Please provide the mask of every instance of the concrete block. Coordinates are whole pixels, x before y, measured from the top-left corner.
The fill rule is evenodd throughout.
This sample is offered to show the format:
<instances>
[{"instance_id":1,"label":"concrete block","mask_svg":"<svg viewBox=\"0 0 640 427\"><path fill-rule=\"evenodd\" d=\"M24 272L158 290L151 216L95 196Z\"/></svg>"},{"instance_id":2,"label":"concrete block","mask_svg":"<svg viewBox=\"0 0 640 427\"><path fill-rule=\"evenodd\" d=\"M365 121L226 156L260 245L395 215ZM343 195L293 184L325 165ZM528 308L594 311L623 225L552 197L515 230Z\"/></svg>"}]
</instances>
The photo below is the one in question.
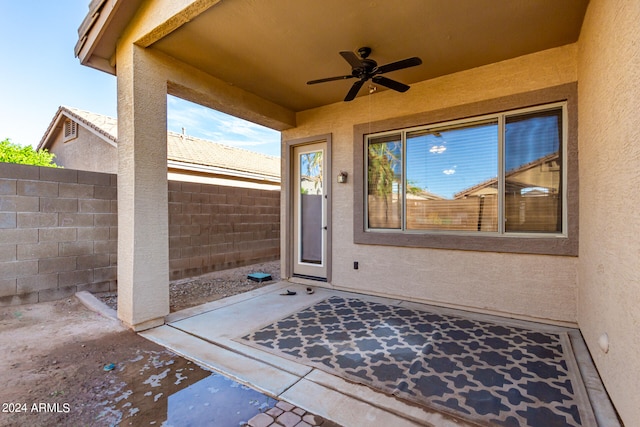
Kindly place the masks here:
<instances>
[{"instance_id":1,"label":"concrete block","mask_svg":"<svg viewBox=\"0 0 640 427\"><path fill-rule=\"evenodd\" d=\"M27 304L33 304L38 302L38 295L36 291L32 293L0 297L0 307L17 306Z\"/></svg>"},{"instance_id":2,"label":"concrete block","mask_svg":"<svg viewBox=\"0 0 640 427\"><path fill-rule=\"evenodd\" d=\"M200 214L201 212L201 205L202 204L190 202L192 203L187 203L183 205L183 213L188 214Z\"/></svg>"},{"instance_id":3,"label":"concrete block","mask_svg":"<svg viewBox=\"0 0 640 427\"><path fill-rule=\"evenodd\" d=\"M116 226L112 226L114 227L109 227L109 240L117 240L118 236L118 227Z\"/></svg>"},{"instance_id":4,"label":"concrete block","mask_svg":"<svg viewBox=\"0 0 640 427\"><path fill-rule=\"evenodd\" d=\"M94 186L94 198L96 199L115 200L117 197L117 191L116 187L108 186Z\"/></svg>"},{"instance_id":5,"label":"concrete block","mask_svg":"<svg viewBox=\"0 0 640 427\"><path fill-rule=\"evenodd\" d=\"M168 211L170 215L173 214L178 214L182 213L183 205L182 203L175 202L172 202L168 203Z\"/></svg>"},{"instance_id":6,"label":"concrete block","mask_svg":"<svg viewBox=\"0 0 640 427\"><path fill-rule=\"evenodd\" d=\"M179 235L184 237L185 236L197 236L201 234L202 234L202 228L206 226L194 225L184 225L179 227Z\"/></svg>"},{"instance_id":7,"label":"concrete block","mask_svg":"<svg viewBox=\"0 0 640 427\"><path fill-rule=\"evenodd\" d=\"M92 283L93 281L93 270L74 270L76 271L71 271L59 273L59 288L76 285Z\"/></svg>"},{"instance_id":8,"label":"concrete block","mask_svg":"<svg viewBox=\"0 0 640 427\"><path fill-rule=\"evenodd\" d=\"M38 273L38 260L28 260L26 261L15 261L7 264L12 264L6 274L1 272L0 277L7 278L16 278L28 276L37 275ZM4 268L0 267L0 271ZM0 263L2 265L7 263ZM11 272L11 274L8 273Z\"/></svg>"},{"instance_id":9,"label":"concrete block","mask_svg":"<svg viewBox=\"0 0 640 427\"><path fill-rule=\"evenodd\" d=\"M58 227L58 213L51 213L29 212L17 212L17 228L31 228L54 227Z\"/></svg>"},{"instance_id":10,"label":"concrete block","mask_svg":"<svg viewBox=\"0 0 640 427\"><path fill-rule=\"evenodd\" d=\"M81 213L110 213L111 207L110 200L86 199L78 199L78 211Z\"/></svg>"},{"instance_id":11,"label":"concrete block","mask_svg":"<svg viewBox=\"0 0 640 427\"><path fill-rule=\"evenodd\" d=\"M103 186L111 186L111 174L95 172L85 171L78 171L78 183L83 184L87 184Z\"/></svg>"},{"instance_id":12,"label":"concrete block","mask_svg":"<svg viewBox=\"0 0 640 427\"><path fill-rule=\"evenodd\" d=\"M116 214L117 214L118 210L117 209L117 200L112 200L111 203L111 208L110 212Z\"/></svg>"},{"instance_id":13,"label":"concrete block","mask_svg":"<svg viewBox=\"0 0 640 427\"><path fill-rule=\"evenodd\" d=\"M110 231L109 227L82 227L77 229L77 240L109 240Z\"/></svg>"},{"instance_id":14,"label":"concrete block","mask_svg":"<svg viewBox=\"0 0 640 427\"><path fill-rule=\"evenodd\" d=\"M203 204L208 204L209 202L209 195L205 193L192 193L191 200L192 203Z\"/></svg>"},{"instance_id":15,"label":"concrete block","mask_svg":"<svg viewBox=\"0 0 640 427\"><path fill-rule=\"evenodd\" d=\"M57 257L55 258L48 258L37 260L37 273L39 274L56 273L75 270L77 267L76 257Z\"/></svg>"},{"instance_id":16,"label":"concrete block","mask_svg":"<svg viewBox=\"0 0 640 427\"><path fill-rule=\"evenodd\" d=\"M77 228L42 228L38 230L39 242L58 242L75 241L77 238Z\"/></svg>"},{"instance_id":17,"label":"concrete block","mask_svg":"<svg viewBox=\"0 0 640 427\"><path fill-rule=\"evenodd\" d=\"M225 204L227 203L227 195L223 193L214 193L216 194L211 194L209 198L209 203L212 204L216 205Z\"/></svg>"},{"instance_id":18,"label":"concrete block","mask_svg":"<svg viewBox=\"0 0 640 427\"><path fill-rule=\"evenodd\" d=\"M171 202L183 203L187 203L191 202L191 193L185 192L177 192L173 191L168 193L168 201Z\"/></svg>"},{"instance_id":19,"label":"concrete block","mask_svg":"<svg viewBox=\"0 0 640 427\"><path fill-rule=\"evenodd\" d=\"M58 183L56 182L41 181L25 180L18 180L17 183L17 194L24 196L53 197L59 197L58 188Z\"/></svg>"},{"instance_id":20,"label":"concrete block","mask_svg":"<svg viewBox=\"0 0 640 427\"><path fill-rule=\"evenodd\" d=\"M209 241L209 236L207 235L202 235L198 236L192 236L191 239L191 245L194 246L198 246L200 247L204 245L208 245Z\"/></svg>"},{"instance_id":21,"label":"concrete block","mask_svg":"<svg viewBox=\"0 0 640 427\"><path fill-rule=\"evenodd\" d=\"M16 278L2 278L0 281L0 297L15 295L17 292L16 282L17 284Z\"/></svg>"},{"instance_id":22,"label":"concrete block","mask_svg":"<svg viewBox=\"0 0 640 427\"><path fill-rule=\"evenodd\" d=\"M72 198L50 198L40 197L40 212L78 212L78 199Z\"/></svg>"},{"instance_id":23,"label":"concrete block","mask_svg":"<svg viewBox=\"0 0 640 427\"><path fill-rule=\"evenodd\" d=\"M93 271L93 282L113 281L117 279L117 267L106 267L102 268L95 268Z\"/></svg>"},{"instance_id":24,"label":"concrete block","mask_svg":"<svg viewBox=\"0 0 640 427\"><path fill-rule=\"evenodd\" d=\"M168 183L168 191L179 192L181 192L182 181L175 181L169 180Z\"/></svg>"},{"instance_id":25,"label":"concrete block","mask_svg":"<svg viewBox=\"0 0 640 427\"><path fill-rule=\"evenodd\" d=\"M195 215L191 215L191 222L192 224L205 225L210 223L211 221L211 216L209 215L193 214Z\"/></svg>"},{"instance_id":26,"label":"concrete block","mask_svg":"<svg viewBox=\"0 0 640 427\"><path fill-rule=\"evenodd\" d=\"M16 245L14 244L0 244L0 262L12 261L16 260ZM0 242L5 242L1 240L0 240Z\"/></svg>"},{"instance_id":27,"label":"concrete block","mask_svg":"<svg viewBox=\"0 0 640 427\"><path fill-rule=\"evenodd\" d=\"M35 166L17 164L9 163L0 163L0 178L19 179L38 180L40 175L40 168Z\"/></svg>"},{"instance_id":28,"label":"concrete block","mask_svg":"<svg viewBox=\"0 0 640 427\"><path fill-rule=\"evenodd\" d=\"M40 202L38 197L27 196L7 195L0 195L0 211L9 212L39 212Z\"/></svg>"},{"instance_id":29,"label":"concrete block","mask_svg":"<svg viewBox=\"0 0 640 427\"><path fill-rule=\"evenodd\" d=\"M46 289L53 289L57 288L58 284L58 273L53 273L51 274L44 274L32 276L22 277L17 279L17 294L23 294L27 293L40 291Z\"/></svg>"},{"instance_id":30,"label":"concrete block","mask_svg":"<svg viewBox=\"0 0 640 427\"><path fill-rule=\"evenodd\" d=\"M95 213L94 216L94 225L97 227L106 227L117 226L117 213Z\"/></svg>"},{"instance_id":31,"label":"concrete block","mask_svg":"<svg viewBox=\"0 0 640 427\"><path fill-rule=\"evenodd\" d=\"M182 185L182 192L196 193L200 193L201 191L201 184L197 183L187 182L183 182Z\"/></svg>"},{"instance_id":32,"label":"concrete block","mask_svg":"<svg viewBox=\"0 0 640 427\"><path fill-rule=\"evenodd\" d=\"M17 213L15 212L0 212L0 228L16 228L17 224Z\"/></svg>"},{"instance_id":33,"label":"concrete block","mask_svg":"<svg viewBox=\"0 0 640 427\"><path fill-rule=\"evenodd\" d=\"M202 193L213 194L217 194L221 191L219 189L220 187L216 185L206 184L201 184L201 191Z\"/></svg>"},{"instance_id":34,"label":"concrete block","mask_svg":"<svg viewBox=\"0 0 640 427\"><path fill-rule=\"evenodd\" d=\"M69 286L64 288L52 289L46 289L38 292L38 302L42 302L53 301L71 297L77 292L77 286Z\"/></svg>"},{"instance_id":35,"label":"concrete block","mask_svg":"<svg viewBox=\"0 0 640 427\"><path fill-rule=\"evenodd\" d=\"M76 260L77 269L81 270L98 268L101 267L110 267L110 254L93 254L91 255L78 256Z\"/></svg>"},{"instance_id":36,"label":"concrete block","mask_svg":"<svg viewBox=\"0 0 640 427\"><path fill-rule=\"evenodd\" d=\"M172 260L180 258L181 250L178 248L170 248L169 251L169 260Z\"/></svg>"},{"instance_id":37,"label":"concrete block","mask_svg":"<svg viewBox=\"0 0 640 427\"><path fill-rule=\"evenodd\" d=\"M24 244L17 244L17 260L35 259L52 258L58 256L58 242L48 242L46 243ZM20 231L38 231L36 230L26 229Z\"/></svg>"},{"instance_id":38,"label":"concrete block","mask_svg":"<svg viewBox=\"0 0 640 427\"><path fill-rule=\"evenodd\" d=\"M65 198L93 198L94 190L94 186L92 185L72 183L59 183L59 196Z\"/></svg>"},{"instance_id":39,"label":"concrete block","mask_svg":"<svg viewBox=\"0 0 640 427\"><path fill-rule=\"evenodd\" d=\"M89 255L93 254L93 241L75 241L73 242L65 242L59 243L59 256L80 256Z\"/></svg>"},{"instance_id":40,"label":"concrete block","mask_svg":"<svg viewBox=\"0 0 640 427\"><path fill-rule=\"evenodd\" d=\"M38 229L22 229L10 228L8 229L0 229L0 242L4 244L17 244L38 243Z\"/></svg>"},{"instance_id":41,"label":"concrete block","mask_svg":"<svg viewBox=\"0 0 640 427\"><path fill-rule=\"evenodd\" d=\"M55 168L42 167L40 170L40 181L51 181L58 182L73 183L77 182L77 170L71 169Z\"/></svg>"},{"instance_id":42,"label":"concrete block","mask_svg":"<svg viewBox=\"0 0 640 427\"><path fill-rule=\"evenodd\" d=\"M108 254L117 252L117 241L111 240L105 241L94 241L94 254Z\"/></svg>"},{"instance_id":43,"label":"concrete block","mask_svg":"<svg viewBox=\"0 0 640 427\"><path fill-rule=\"evenodd\" d=\"M172 214L170 215L169 216L169 225L190 225L191 223L191 216L186 214Z\"/></svg>"},{"instance_id":44,"label":"concrete block","mask_svg":"<svg viewBox=\"0 0 640 427\"><path fill-rule=\"evenodd\" d=\"M171 259L169 263L170 270L183 270L189 268L189 259L187 258L180 258L176 259Z\"/></svg>"},{"instance_id":45,"label":"concrete block","mask_svg":"<svg viewBox=\"0 0 640 427\"><path fill-rule=\"evenodd\" d=\"M74 213L58 213L59 221L59 225L62 227L94 227L94 214Z\"/></svg>"},{"instance_id":46,"label":"concrete block","mask_svg":"<svg viewBox=\"0 0 640 427\"><path fill-rule=\"evenodd\" d=\"M14 179L0 179L0 195L16 195L17 193L16 186L16 182L18 182Z\"/></svg>"}]
</instances>

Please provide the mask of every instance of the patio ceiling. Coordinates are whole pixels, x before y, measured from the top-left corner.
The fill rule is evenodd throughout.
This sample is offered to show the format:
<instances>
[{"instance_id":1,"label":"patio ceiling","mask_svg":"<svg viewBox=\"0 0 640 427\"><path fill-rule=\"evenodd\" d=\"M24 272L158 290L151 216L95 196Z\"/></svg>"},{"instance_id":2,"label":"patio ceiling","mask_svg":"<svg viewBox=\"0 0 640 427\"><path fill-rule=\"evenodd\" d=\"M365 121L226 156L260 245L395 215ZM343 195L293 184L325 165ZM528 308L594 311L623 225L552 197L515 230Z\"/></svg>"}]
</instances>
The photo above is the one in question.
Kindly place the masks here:
<instances>
[{"instance_id":1,"label":"patio ceiling","mask_svg":"<svg viewBox=\"0 0 640 427\"><path fill-rule=\"evenodd\" d=\"M300 111L342 101L354 80L344 80L308 86L307 81L320 78L350 74L350 66L337 52L344 50L356 50L364 45L372 48L372 56L380 65L414 56L422 58L423 65L390 73L386 76L409 84L460 71L575 42L579 35L588 0L404 0L397 2L362 0L272 0L266 1L244 0L222 0L191 20L149 46L235 86L294 111Z\"/></svg>"}]
</instances>

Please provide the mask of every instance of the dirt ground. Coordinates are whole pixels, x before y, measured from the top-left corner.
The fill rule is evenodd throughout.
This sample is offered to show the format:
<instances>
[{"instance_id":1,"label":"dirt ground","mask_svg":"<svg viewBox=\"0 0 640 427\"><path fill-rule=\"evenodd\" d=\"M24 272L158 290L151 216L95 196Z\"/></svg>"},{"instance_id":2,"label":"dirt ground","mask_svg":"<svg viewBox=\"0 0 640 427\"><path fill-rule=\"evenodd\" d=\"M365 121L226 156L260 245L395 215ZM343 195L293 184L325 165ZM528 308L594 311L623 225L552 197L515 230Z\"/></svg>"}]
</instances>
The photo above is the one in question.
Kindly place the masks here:
<instances>
[{"instance_id":1,"label":"dirt ground","mask_svg":"<svg viewBox=\"0 0 640 427\"><path fill-rule=\"evenodd\" d=\"M151 379L161 378L167 365L171 365L178 380L190 376L196 379L208 374L189 362L125 329L117 321L103 317L87 309L75 297L59 301L0 308L0 426L46 426L115 425L120 423L128 408L132 412L131 402L126 400L130 391L122 384L142 381L136 377ZM254 289L280 280L278 261L213 273L191 280L184 280L171 284L171 312ZM275 281L259 283L247 280L246 274L257 271L270 273ZM141 399L159 399L148 391ZM104 367L113 363L115 368L105 372ZM115 302L114 296L103 296L108 301ZM144 424L157 424L147 417ZM133 413L142 417L147 415Z\"/></svg>"}]
</instances>

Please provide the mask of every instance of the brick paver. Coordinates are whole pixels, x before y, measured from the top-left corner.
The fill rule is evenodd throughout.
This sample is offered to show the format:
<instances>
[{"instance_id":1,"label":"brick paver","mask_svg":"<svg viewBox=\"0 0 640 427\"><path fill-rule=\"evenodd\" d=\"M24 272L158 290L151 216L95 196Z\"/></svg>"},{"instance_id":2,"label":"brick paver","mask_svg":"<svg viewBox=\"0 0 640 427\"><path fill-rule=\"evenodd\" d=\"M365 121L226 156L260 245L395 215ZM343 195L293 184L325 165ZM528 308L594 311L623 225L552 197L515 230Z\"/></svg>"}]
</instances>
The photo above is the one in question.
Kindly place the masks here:
<instances>
[{"instance_id":1,"label":"brick paver","mask_svg":"<svg viewBox=\"0 0 640 427\"><path fill-rule=\"evenodd\" d=\"M297 407L287 402L281 401L272 408L263 413L258 414L248 421L248 426L253 427L341 427L337 424L327 420L317 415L309 413L302 408Z\"/></svg>"}]
</instances>

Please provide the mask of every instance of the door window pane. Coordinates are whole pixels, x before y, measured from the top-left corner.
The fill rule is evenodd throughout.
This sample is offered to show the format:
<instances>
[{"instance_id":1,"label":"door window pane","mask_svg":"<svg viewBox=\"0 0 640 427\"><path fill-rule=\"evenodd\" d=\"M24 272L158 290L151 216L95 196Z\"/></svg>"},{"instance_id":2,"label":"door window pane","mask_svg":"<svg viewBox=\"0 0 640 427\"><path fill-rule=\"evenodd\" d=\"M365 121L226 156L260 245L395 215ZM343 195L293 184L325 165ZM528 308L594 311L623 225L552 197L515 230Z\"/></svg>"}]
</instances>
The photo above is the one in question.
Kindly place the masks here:
<instances>
[{"instance_id":1,"label":"door window pane","mask_svg":"<svg viewBox=\"0 0 640 427\"><path fill-rule=\"evenodd\" d=\"M562 232L562 182L561 165L562 109L555 110L539 112L506 118L505 132L505 232Z\"/></svg>"},{"instance_id":2,"label":"door window pane","mask_svg":"<svg viewBox=\"0 0 640 427\"><path fill-rule=\"evenodd\" d=\"M368 227L372 229L401 229L402 215L402 143L400 134L394 134L370 139L368 143L368 192L367 196L368 214Z\"/></svg>"},{"instance_id":3,"label":"door window pane","mask_svg":"<svg viewBox=\"0 0 640 427\"><path fill-rule=\"evenodd\" d=\"M305 263L318 264L322 264L322 256L323 204L323 180L322 182L323 154L322 150L317 152L304 153L300 155L300 220L300 261Z\"/></svg>"},{"instance_id":4,"label":"door window pane","mask_svg":"<svg viewBox=\"0 0 640 427\"><path fill-rule=\"evenodd\" d=\"M497 187L498 165L498 124L496 120L489 122L484 122L455 127L415 131L407 133L406 166L407 188L406 194L407 230L489 231L494 232L498 230L498 194Z\"/></svg>"}]
</instances>

